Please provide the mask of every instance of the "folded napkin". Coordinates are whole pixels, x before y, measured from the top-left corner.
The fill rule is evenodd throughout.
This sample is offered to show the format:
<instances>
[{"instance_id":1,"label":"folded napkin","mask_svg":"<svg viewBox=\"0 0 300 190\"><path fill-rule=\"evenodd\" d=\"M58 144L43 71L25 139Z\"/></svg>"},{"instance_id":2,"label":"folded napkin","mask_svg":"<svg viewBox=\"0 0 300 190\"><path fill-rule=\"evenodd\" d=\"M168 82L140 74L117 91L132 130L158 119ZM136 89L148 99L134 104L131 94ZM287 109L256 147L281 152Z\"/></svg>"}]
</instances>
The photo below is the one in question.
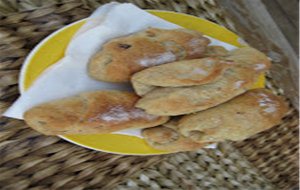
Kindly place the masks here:
<instances>
[{"instance_id":1,"label":"folded napkin","mask_svg":"<svg viewBox=\"0 0 300 190\"><path fill-rule=\"evenodd\" d=\"M4 113L4 116L20 119L23 119L23 113L32 107L45 102L74 95L82 92L105 89L131 90L130 84L122 84L103 82L94 80L87 75L87 64L92 55L98 51L104 43L114 38L131 34L152 27L167 29L171 29L180 28L180 26L173 24L155 16L129 3L119 3L113 2L100 7L87 19L87 21L75 35L69 44L63 58L43 72L30 88L20 96L16 102ZM236 48L231 45L212 38L210 38L212 42L211 45L220 45L229 50ZM117 133L141 137L139 129L123 130Z\"/></svg>"}]
</instances>

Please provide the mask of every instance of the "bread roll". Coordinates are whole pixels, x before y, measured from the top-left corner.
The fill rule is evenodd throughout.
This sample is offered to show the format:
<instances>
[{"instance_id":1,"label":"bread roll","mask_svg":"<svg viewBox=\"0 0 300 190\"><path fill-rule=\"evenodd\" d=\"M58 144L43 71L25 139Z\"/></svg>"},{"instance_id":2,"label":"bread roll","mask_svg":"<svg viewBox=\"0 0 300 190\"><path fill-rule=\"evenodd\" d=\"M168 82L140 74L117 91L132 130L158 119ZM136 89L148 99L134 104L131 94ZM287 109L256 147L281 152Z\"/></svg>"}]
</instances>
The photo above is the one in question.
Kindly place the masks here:
<instances>
[{"instance_id":1,"label":"bread roll","mask_svg":"<svg viewBox=\"0 0 300 190\"><path fill-rule=\"evenodd\" d=\"M269 91L265 89L254 89L256 90L251 90L225 103L210 109L193 114L183 116L178 122L178 128L181 134L188 138L200 143L205 143L213 141L216 142L227 140L232 140L234 141L243 140L255 134L268 129L280 123L281 119L289 108L282 98L273 94Z\"/></svg>"},{"instance_id":2,"label":"bread roll","mask_svg":"<svg viewBox=\"0 0 300 190\"><path fill-rule=\"evenodd\" d=\"M269 68L271 64L267 57L262 53L252 48L246 47L231 51L229 55L222 59L229 65L231 61L232 66L227 69L219 79L208 84L184 87L175 87L157 88L152 90L146 94L137 102L136 107L143 109L148 113L156 115L166 115L170 116L181 115L204 110L216 106L229 100L243 93L251 88L256 81L258 76Z\"/></svg>"},{"instance_id":3,"label":"bread roll","mask_svg":"<svg viewBox=\"0 0 300 190\"><path fill-rule=\"evenodd\" d=\"M136 93L141 96L144 95L157 87L178 87L198 85L210 83L220 78L223 73L229 66L226 62L221 60L217 58L201 58L203 59L184 60L148 68L139 72L134 74L131 79L132 84Z\"/></svg>"},{"instance_id":4,"label":"bread roll","mask_svg":"<svg viewBox=\"0 0 300 190\"><path fill-rule=\"evenodd\" d=\"M166 122L169 118L151 115L146 113L142 110L134 107L134 105L138 99L138 96L132 93L116 91L96 91L94 92L83 93L75 96L54 101L36 106L25 112L24 117L27 124L34 129L44 134L49 135L81 134L92 134L109 133L125 129L134 128L144 128L156 126Z\"/></svg>"},{"instance_id":5,"label":"bread roll","mask_svg":"<svg viewBox=\"0 0 300 190\"><path fill-rule=\"evenodd\" d=\"M145 140L149 146L150 146L156 149L174 152L185 151L190 151L199 149L203 147L208 144L194 142L194 141L181 135L178 131L177 127L176 126L173 122L169 122L161 126L144 129L143 128L142 134L145 138Z\"/></svg>"},{"instance_id":6,"label":"bread roll","mask_svg":"<svg viewBox=\"0 0 300 190\"><path fill-rule=\"evenodd\" d=\"M204 55L206 47L210 41L207 38L203 37L201 33L186 29L175 29L171 30L152 28L128 36L115 39L112 40L103 45L102 49L92 57L88 66L88 72L91 77L97 80L112 82L125 82L129 81L132 74L145 68L178 60L198 58Z\"/></svg>"}]
</instances>

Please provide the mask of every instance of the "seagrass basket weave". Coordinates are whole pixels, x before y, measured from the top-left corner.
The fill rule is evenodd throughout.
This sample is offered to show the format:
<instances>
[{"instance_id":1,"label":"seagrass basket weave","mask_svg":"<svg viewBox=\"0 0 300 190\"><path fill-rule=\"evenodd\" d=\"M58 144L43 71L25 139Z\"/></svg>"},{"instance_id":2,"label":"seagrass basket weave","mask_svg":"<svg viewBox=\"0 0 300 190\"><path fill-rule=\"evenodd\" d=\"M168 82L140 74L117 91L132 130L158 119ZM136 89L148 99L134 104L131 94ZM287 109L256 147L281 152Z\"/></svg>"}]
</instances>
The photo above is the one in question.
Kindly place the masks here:
<instances>
[{"instance_id":1,"label":"seagrass basket weave","mask_svg":"<svg viewBox=\"0 0 300 190\"><path fill-rule=\"evenodd\" d=\"M201 149L195 152L181 153L159 156L123 156L93 151L69 143L57 137L43 136L27 127L24 122L2 117L0 121L0 189L10 189L15 190L32 189L36 190L47 189L79 190L84 189L189 189L213 189L220 190L235 189L272 190L279 189L283 190L297 188L298 184L298 111L291 104L290 109L281 124L241 142L227 142L218 144L217 149ZM12 0L0 0L0 112L4 112L18 96L18 78L19 70L26 56L37 43L52 32L72 22L87 17L99 6L110 1L100 0L96 1L90 0L26 0L22 1ZM144 9L161 9L186 13L206 18L230 29L243 37L246 41L250 39L250 44L254 46L256 41L251 40L257 33L248 38L244 29L240 30L238 26L226 12L221 4L214 0L190 0L184 1L176 0L131 0L119 2L130 2ZM299 95L283 90L280 81L290 82L285 78L288 71L282 69L268 74L267 87L277 94L285 95L289 101ZM273 51L277 51L277 55L284 57L280 48L269 46ZM265 52L269 50L267 46L257 46L255 47ZM273 64L278 67L285 59L281 59ZM242 5L236 5L244 14Z\"/></svg>"}]
</instances>

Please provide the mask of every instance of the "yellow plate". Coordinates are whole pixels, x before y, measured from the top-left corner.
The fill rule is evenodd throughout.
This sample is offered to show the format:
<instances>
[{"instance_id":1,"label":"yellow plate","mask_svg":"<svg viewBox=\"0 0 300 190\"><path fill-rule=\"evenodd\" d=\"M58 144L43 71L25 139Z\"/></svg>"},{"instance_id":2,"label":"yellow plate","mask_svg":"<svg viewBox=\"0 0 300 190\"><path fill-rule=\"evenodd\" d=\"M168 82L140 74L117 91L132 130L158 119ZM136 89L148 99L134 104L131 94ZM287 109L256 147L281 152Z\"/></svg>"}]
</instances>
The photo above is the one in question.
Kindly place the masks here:
<instances>
[{"instance_id":1,"label":"yellow plate","mask_svg":"<svg viewBox=\"0 0 300 190\"><path fill-rule=\"evenodd\" d=\"M64 56L64 52L69 42L78 29L85 23L85 20L81 20L65 27L57 31L49 36L41 42L34 49L26 59L21 71L19 86L21 93L27 90L36 78L48 67L56 62ZM148 146L143 139L137 137L115 134L97 134L93 135L69 135L61 136L63 139L84 147L96 150L113 153L131 155L149 155L170 153L164 151L156 150ZM185 28L196 30L201 32L204 34L230 44L240 47L242 46L238 41L238 36L225 28L209 21L196 17L184 14L166 11L148 10L150 13L181 26ZM254 87L255 88L264 86L264 76L260 76Z\"/></svg>"}]
</instances>

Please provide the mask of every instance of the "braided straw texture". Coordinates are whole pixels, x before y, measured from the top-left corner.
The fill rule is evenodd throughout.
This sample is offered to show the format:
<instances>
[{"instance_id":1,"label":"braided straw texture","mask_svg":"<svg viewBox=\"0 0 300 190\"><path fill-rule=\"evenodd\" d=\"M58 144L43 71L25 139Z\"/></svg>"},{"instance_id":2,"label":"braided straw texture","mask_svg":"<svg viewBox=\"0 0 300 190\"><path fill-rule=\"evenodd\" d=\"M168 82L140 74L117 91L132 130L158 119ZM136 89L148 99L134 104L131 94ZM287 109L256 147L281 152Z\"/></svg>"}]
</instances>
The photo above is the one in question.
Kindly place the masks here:
<instances>
[{"instance_id":1,"label":"braided straw texture","mask_svg":"<svg viewBox=\"0 0 300 190\"><path fill-rule=\"evenodd\" d=\"M66 142L56 137L43 136L28 128L24 122L6 118L0 118L0 189L16 190L29 189L35 190L46 189L80 190L85 189L220 189L290 189L298 185L298 112L291 107L289 112L281 124L269 130L244 141L235 143L227 142L219 144L217 149L212 150L202 149L196 152L182 153L160 156L150 156L144 157L115 155L88 150ZM19 70L26 56L37 43L52 32L72 22L89 16L94 9L102 4L109 2L104 0L25 0L21 1L13 0L0 0L0 113L6 110L9 106L19 95L17 86ZM158 9L169 10L191 14L208 19L231 29L235 31L234 24L223 14L221 9L214 0L189 0L185 1L159 0L131 0L129 1L144 9ZM269 76L267 86L279 95L283 91L274 84L271 76Z\"/></svg>"}]
</instances>

